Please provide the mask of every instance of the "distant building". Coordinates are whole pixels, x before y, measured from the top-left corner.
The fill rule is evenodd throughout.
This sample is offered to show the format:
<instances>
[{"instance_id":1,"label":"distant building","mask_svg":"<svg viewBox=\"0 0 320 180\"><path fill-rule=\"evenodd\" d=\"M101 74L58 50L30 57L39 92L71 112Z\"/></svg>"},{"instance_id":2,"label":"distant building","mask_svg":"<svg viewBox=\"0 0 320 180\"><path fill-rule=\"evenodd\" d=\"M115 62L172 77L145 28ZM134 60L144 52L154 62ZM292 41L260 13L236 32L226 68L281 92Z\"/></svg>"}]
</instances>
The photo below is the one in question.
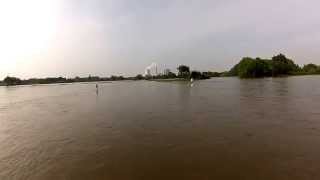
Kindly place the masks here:
<instances>
[{"instance_id":1,"label":"distant building","mask_svg":"<svg viewBox=\"0 0 320 180\"><path fill-rule=\"evenodd\" d=\"M171 73L170 69L165 69L164 71L164 75L169 75L170 71Z\"/></svg>"},{"instance_id":2,"label":"distant building","mask_svg":"<svg viewBox=\"0 0 320 180\"><path fill-rule=\"evenodd\" d=\"M146 69L145 74L147 76L151 76L151 70L150 69Z\"/></svg>"},{"instance_id":3,"label":"distant building","mask_svg":"<svg viewBox=\"0 0 320 180\"><path fill-rule=\"evenodd\" d=\"M145 76L157 76L158 74L158 68L156 63L152 63L150 66L146 67L145 72Z\"/></svg>"}]
</instances>

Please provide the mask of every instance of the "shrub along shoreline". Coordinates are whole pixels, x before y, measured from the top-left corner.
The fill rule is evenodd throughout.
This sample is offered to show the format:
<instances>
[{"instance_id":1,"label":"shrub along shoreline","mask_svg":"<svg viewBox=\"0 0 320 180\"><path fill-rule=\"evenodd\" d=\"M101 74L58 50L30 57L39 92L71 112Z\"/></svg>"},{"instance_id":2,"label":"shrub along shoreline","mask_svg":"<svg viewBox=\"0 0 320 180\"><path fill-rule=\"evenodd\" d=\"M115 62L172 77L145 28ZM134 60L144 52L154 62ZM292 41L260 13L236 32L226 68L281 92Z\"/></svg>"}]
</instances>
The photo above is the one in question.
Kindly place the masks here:
<instances>
[{"instance_id":1,"label":"shrub along shoreline","mask_svg":"<svg viewBox=\"0 0 320 180\"><path fill-rule=\"evenodd\" d=\"M289 59L283 54L278 54L280 55L275 56L270 59L253 58L247 57L244 58L229 71L228 76L237 76L241 78L249 78L270 77L275 77L293 75L307 75L320 74L320 66L313 64L308 64L301 67L299 65L295 64L293 60Z\"/></svg>"}]
</instances>

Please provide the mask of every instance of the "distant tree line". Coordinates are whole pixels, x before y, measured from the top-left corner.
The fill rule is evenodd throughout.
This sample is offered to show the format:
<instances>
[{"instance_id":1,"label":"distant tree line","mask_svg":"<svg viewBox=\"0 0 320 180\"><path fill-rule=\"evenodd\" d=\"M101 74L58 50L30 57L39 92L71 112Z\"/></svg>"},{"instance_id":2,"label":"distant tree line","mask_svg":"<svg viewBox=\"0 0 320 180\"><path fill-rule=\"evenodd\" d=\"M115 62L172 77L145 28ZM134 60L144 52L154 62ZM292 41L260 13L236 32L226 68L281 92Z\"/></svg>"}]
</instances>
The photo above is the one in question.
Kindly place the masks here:
<instances>
[{"instance_id":1,"label":"distant tree line","mask_svg":"<svg viewBox=\"0 0 320 180\"><path fill-rule=\"evenodd\" d=\"M238 76L241 78L251 78L268 77L272 77L292 75L301 75L316 74L320 74L320 66L313 64L308 64L301 67L296 64L290 59L288 59L284 54L280 54L275 56L270 59L266 59L246 57L244 58L230 70L227 74L229 76Z\"/></svg>"},{"instance_id":2,"label":"distant tree line","mask_svg":"<svg viewBox=\"0 0 320 180\"><path fill-rule=\"evenodd\" d=\"M78 76L74 78L56 77L40 78L34 78L23 80L19 78L15 77L7 76L1 83L0 81L0 85L5 85L9 86L16 85L42 84L64 83L85 82L108 81L134 80L142 80L165 79L179 79L190 80L191 78L196 79L208 79L212 77L219 77L223 73L213 72L208 71L210 72L191 71L189 67L185 65L180 65L177 69L178 73L177 74L173 72L169 71L166 71L166 73L160 74L153 76L149 75L145 75L139 74L133 77L114 76L106 77L102 78L98 76L93 76L89 75L88 77L78 77Z\"/></svg>"},{"instance_id":3,"label":"distant tree line","mask_svg":"<svg viewBox=\"0 0 320 180\"><path fill-rule=\"evenodd\" d=\"M33 78L25 80L22 80L16 77L7 76L2 82L0 80L0 85L5 85L9 86L16 85L41 84L63 83L84 82L107 81L135 80L142 80L165 79L175 79L190 80L191 78L196 80L207 79L214 77L237 76L241 78L251 78L268 77L272 77L292 75L303 75L320 74L320 66L313 64L307 64L301 67L296 64L290 59L288 59L283 53L278 55L274 56L270 59L262 59L258 57L257 58L245 57L237 64L230 69L230 71L222 72L210 72L212 71L205 72L195 71L191 71L189 66L181 65L177 67L177 74L168 70L166 73L155 75L156 76L149 75L145 75L139 74L133 77L114 76L102 78L98 76L79 77L71 78L59 77L37 78Z\"/></svg>"},{"instance_id":4,"label":"distant tree line","mask_svg":"<svg viewBox=\"0 0 320 180\"><path fill-rule=\"evenodd\" d=\"M98 76L90 76L90 75L87 77L78 77L78 76L74 78L56 77L40 78L34 78L23 80L20 79L20 78L8 76L0 83L2 85L10 86L19 85L41 84L46 84L61 83L65 83L84 82L88 82L107 81L111 81L126 80L128 79L133 80L136 78L125 78L122 76L114 76L102 78Z\"/></svg>"}]
</instances>

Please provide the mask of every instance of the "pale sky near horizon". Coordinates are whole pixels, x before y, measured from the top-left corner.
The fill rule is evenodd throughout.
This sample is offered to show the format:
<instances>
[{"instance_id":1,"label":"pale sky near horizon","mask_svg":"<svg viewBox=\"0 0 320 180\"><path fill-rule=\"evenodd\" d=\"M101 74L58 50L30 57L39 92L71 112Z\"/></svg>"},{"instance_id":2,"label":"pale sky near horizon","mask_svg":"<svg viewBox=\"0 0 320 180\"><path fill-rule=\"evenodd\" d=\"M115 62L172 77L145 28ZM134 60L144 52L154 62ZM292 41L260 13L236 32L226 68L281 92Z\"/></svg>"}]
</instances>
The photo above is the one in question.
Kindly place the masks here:
<instances>
[{"instance_id":1,"label":"pale sky near horizon","mask_svg":"<svg viewBox=\"0 0 320 180\"><path fill-rule=\"evenodd\" d=\"M2 0L0 4L0 78L10 75L23 78L38 77L61 76L69 77L95 75L103 76L116 75L133 75L144 72L145 68L155 61L159 66L175 70L176 66L180 64L190 65L192 69L218 71L228 70L244 56L268 58L279 53L283 53L300 65L312 62L320 65L320 10L320 2L316 0L195 0L27 0Z\"/></svg>"}]
</instances>

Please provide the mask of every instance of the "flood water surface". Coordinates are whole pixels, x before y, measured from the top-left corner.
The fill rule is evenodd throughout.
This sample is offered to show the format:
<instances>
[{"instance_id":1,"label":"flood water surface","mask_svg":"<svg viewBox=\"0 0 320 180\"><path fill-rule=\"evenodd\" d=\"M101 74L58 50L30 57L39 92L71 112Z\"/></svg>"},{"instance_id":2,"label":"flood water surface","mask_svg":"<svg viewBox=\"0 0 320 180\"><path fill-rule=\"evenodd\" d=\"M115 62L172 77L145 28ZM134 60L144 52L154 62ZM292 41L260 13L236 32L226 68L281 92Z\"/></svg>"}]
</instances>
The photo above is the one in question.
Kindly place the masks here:
<instances>
[{"instance_id":1,"label":"flood water surface","mask_svg":"<svg viewBox=\"0 0 320 180\"><path fill-rule=\"evenodd\" d=\"M97 179L130 180L182 179L187 180L215 179L280 180L320 179L320 76L302 76L298 77L242 80L235 78L216 78L209 80L195 82L193 86L185 82L153 82L147 81L100 83L97 93L94 84L44 85L31 86L0 87L0 180L29 180Z\"/></svg>"}]
</instances>

